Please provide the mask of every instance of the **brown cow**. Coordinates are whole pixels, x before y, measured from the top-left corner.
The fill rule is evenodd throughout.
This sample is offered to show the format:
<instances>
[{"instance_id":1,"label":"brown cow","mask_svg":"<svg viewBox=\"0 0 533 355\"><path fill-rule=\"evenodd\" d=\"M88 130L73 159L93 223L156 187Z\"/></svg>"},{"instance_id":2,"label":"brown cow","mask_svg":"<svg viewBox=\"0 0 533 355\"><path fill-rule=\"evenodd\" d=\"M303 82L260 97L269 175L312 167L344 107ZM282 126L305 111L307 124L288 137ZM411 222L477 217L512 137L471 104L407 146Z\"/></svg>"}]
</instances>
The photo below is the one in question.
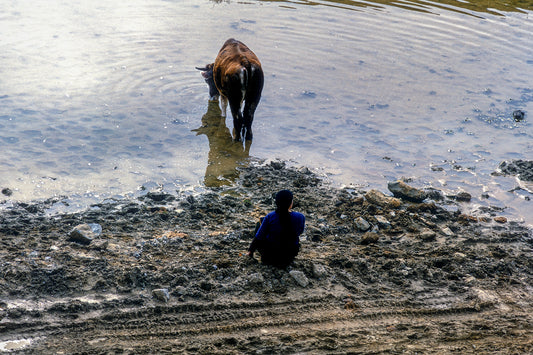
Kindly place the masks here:
<instances>
[{"instance_id":1,"label":"brown cow","mask_svg":"<svg viewBox=\"0 0 533 355\"><path fill-rule=\"evenodd\" d=\"M209 93L212 100L216 99L220 94L222 106L222 116L226 117L226 111L228 100L232 114L234 126L234 139L238 141L242 138L246 140L252 140L253 136L251 128L255 111L260 100L264 81L264 77L260 62L256 55L243 43L234 39L228 39L221 48L213 64L209 64L202 68L195 68L204 72L202 74L209 87ZM244 107L241 113L242 103L244 102Z\"/></svg>"}]
</instances>

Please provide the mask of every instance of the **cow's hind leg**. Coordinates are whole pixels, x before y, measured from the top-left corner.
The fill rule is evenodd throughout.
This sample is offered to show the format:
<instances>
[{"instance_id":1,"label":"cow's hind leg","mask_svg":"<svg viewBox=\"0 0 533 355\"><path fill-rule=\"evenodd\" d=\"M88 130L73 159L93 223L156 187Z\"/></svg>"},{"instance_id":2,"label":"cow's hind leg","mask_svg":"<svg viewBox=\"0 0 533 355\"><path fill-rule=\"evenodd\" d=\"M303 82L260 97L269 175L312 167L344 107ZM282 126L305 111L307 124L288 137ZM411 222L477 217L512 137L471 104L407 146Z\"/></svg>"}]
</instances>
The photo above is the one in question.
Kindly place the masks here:
<instances>
[{"instance_id":1,"label":"cow's hind leg","mask_svg":"<svg viewBox=\"0 0 533 355\"><path fill-rule=\"evenodd\" d=\"M255 111L258 105L260 100L263 87L264 80L262 71L254 68L252 68L251 73L251 77L249 81L250 82L246 92L244 109L243 110L243 121L245 133L243 132L246 140L252 140L253 136L251 127L253 122L254 116Z\"/></svg>"},{"instance_id":2,"label":"cow's hind leg","mask_svg":"<svg viewBox=\"0 0 533 355\"><path fill-rule=\"evenodd\" d=\"M244 129L242 113L240 111L242 99L230 97L229 103L233 118L234 129L233 133L235 141L240 141L243 129Z\"/></svg>"}]
</instances>

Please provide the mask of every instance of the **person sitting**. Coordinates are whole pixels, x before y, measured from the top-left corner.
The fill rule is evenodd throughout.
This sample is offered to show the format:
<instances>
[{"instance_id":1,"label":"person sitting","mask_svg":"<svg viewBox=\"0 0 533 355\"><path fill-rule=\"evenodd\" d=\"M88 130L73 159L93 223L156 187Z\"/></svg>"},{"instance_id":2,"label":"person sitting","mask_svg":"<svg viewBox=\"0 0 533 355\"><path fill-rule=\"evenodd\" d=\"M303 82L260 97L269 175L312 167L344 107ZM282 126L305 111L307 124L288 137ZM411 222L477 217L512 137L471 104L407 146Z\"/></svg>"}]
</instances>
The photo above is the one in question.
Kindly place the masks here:
<instances>
[{"instance_id":1,"label":"person sitting","mask_svg":"<svg viewBox=\"0 0 533 355\"><path fill-rule=\"evenodd\" d=\"M276 210L264 217L248 250L248 254L251 258L256 250L260 253L262 263L266 265L272 265L277 267L284 268L290 265L300 250L299 236L303 233L305 225L305 216L298 212L290 212L293 205L293 195L291 191L287 190L282 190L277 193L275 198L276 206Z\"/></svg>"}]
</instances>

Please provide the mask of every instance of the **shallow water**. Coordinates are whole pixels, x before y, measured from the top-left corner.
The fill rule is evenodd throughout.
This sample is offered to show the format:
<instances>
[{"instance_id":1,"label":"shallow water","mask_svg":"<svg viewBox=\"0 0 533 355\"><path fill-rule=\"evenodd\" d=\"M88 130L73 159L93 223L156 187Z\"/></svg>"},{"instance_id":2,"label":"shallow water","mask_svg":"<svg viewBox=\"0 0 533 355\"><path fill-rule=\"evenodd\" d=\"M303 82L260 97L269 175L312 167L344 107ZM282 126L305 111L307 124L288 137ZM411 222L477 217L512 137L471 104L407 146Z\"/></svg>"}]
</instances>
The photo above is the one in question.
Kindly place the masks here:
<instances>
[{"instance_id":1,"label":"shallow water","mask_svg":"<svg viewBox=\"0 0 533 355\"><path fill-rule=\"evenodd\" d=\"M413 178L412 184L421 187L433 186L451 193L464 189L475 198L466 208L485 206L509 207L502 213L533 223L533 203L527 190L510 191L519 185L515 178L491 176L501 161L511 159L532 159L533 65L533 2L325 1L251 1L245 2L149 0L124 4L96 1L81 5L65 1L30 2L23 1L0 3L0 61L0 143L0 187L13 189L12 200L28 200L59 195L70 195L66 203L76 207L108 197L138 194L140 185L148 189L182 190L230 183L236 176L236 167L253 159L282 159L310 167L328 175L335 184L374 187L386 191L386 181L402 177ZM253 145L246 147L230 142L231 119L221 122L217 105L208 102L207 87L194 67L212 62L222 43L231 36L244 41L260 57L265 73L265 89L255 117ZM525 121L514 122L512 112L519 109L527 112Z\"/></svg>"}]
</instances>

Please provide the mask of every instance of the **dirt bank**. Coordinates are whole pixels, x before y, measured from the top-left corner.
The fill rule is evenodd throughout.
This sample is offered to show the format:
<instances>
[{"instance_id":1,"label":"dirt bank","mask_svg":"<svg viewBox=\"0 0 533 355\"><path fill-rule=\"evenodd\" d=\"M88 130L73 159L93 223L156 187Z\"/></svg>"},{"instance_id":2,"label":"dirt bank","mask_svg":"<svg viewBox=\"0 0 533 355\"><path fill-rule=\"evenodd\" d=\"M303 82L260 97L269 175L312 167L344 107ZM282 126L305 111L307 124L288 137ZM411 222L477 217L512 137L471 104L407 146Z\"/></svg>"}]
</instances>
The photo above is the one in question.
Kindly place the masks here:
<instances>
[{"instance_id":1,"label":"dirt bank","mask_svg":"<svg viewBox=\"0 0 533 355\"><path fill-rule=\"evenodd\" d=\"M79 213L47 217L44 211L54 200L31 204L18 204L0 214L0 350L26 353L351 353L533 353L533 235L526 227L498 216L498 210L485 209L482 215L463 215L456 199L445 198L437 191L430 191L422 203L408 202L381 192L331 188L306 168L290 168L280 161L243 169L236 185L196 195L150 192L138 200L106 202ZM297 261L285 271L265 266L244 256L257 219L273 208L272 194L282 188L290 188L296 195L295 209L306 214L307 227ZM91 224L84 240L72 228L85 223Z\"/></svg>"}]
</instances>

